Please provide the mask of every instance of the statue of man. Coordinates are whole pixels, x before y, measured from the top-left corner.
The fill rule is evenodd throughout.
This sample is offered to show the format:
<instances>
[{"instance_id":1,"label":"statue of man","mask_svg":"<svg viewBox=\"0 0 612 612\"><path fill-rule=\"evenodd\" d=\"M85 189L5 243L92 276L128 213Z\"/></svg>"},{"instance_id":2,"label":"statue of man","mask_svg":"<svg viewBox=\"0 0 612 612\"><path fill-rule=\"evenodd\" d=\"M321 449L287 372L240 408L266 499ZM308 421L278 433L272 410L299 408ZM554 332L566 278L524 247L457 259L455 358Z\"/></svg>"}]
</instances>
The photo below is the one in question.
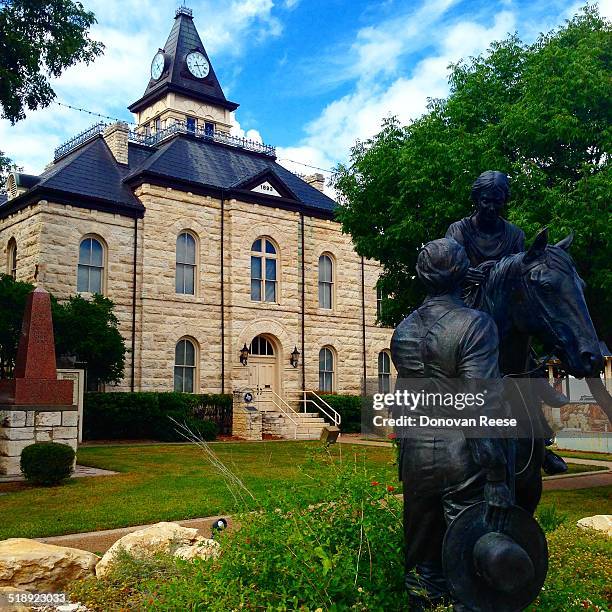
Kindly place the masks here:
<instances>
[{"instance_id":1,"label":"statue of man","mask_svg":"<svg viewBox=\"0 0 612 612\"><path fill-rule=\"evenodd\" d=\"M466 439L462 431L439 436L427 433L415 438L400 438L400 476L403 483L404 507L404 526L406 545L406 584L409 592L410 610L424 610L450 599L449 589L443 574L441 557L443 540L447 526L464 509L483 500L488 504L487 518L494 529L503 521L504 513L512 504L507 465L505 439ZM404 320L394 332L391 343L391 355L398 374L398 381L419 378L444 380L452 378L469 379L499 379L497 326L488 314L465 306L461 298L461 288L470 264L465 250L456 240L445 238L428 243L418 254L416 270L418 278L425 284L428 294L423 304ZM465 610L461 604L456 604L454 610Z\"/></svg>"}]
</instances>

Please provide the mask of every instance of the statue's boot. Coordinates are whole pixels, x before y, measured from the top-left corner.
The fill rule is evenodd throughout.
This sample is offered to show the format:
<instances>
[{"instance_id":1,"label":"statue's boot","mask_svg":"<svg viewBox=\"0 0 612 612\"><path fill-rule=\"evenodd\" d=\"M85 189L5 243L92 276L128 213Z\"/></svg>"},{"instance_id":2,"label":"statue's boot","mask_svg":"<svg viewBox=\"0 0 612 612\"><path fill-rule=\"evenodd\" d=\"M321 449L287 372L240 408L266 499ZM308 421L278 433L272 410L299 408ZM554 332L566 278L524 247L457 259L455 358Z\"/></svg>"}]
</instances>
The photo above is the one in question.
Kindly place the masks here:
<instances>
[{"instance_id":1,"label":"statue's boot","mask_svg":"<svg viewBox=\"0 0 612 612\"><path fill-rule=\"evenodd\" d=\"M563 458L556 454L548 448L545 451L544 458L542 463L542 467L544 471L547 475L551 475L560 474L567 472L568 468L566 463Z\"/></svg>"}]
</instances>

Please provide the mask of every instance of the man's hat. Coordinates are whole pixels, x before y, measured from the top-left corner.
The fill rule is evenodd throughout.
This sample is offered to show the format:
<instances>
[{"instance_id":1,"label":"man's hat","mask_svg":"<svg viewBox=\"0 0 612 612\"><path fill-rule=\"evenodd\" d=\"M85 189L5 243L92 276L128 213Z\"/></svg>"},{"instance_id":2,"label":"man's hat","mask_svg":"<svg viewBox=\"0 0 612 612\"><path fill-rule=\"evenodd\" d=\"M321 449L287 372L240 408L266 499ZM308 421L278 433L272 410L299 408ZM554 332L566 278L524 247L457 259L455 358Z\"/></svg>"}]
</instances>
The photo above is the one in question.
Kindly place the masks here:
<instances>
[{"instance_id":1,"label":"man's hat","mask_svg":"<svg viewBox=\"0 0 612 612\"><path fill-rule=\"evenodd\" d=\"M525 608L536 599L544 583L548 567L548 551L545 536L539 525L529 513L516 506L509 508L503 531L495 533L485 521L486 502L481 502L464 509L449 526L444 539L442 556L445 576L452 593L463 604L480 612L517 612Z\"/></svg>"}]
</instances>

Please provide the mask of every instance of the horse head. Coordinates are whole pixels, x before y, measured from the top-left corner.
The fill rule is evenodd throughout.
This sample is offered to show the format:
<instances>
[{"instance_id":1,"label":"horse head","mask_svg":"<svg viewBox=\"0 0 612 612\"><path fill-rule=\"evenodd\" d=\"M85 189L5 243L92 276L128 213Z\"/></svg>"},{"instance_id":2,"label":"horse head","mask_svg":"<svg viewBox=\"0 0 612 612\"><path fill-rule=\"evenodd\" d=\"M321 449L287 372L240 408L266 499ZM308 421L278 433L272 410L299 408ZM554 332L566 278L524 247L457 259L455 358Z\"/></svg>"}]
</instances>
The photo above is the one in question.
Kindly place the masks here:
<instances>
[{"instance_id":1,"label":"horse head","mask_svg":"<svg viewBox=\"0 0 612 612\"><path fill-rule=\"evenodd\" d=\"M543 342L546 348L557 356L569 373L577 377L593 377L598 375L604 367L597 337L584 297L585 284L578 274L568 250L574 237L572 233L555 245L548 245L548 232L545 227L536 237L528 251L518 256L517 277L511 294L508 312L515 328L522 332L535 336Z\"/></svg>"}]
</instances>

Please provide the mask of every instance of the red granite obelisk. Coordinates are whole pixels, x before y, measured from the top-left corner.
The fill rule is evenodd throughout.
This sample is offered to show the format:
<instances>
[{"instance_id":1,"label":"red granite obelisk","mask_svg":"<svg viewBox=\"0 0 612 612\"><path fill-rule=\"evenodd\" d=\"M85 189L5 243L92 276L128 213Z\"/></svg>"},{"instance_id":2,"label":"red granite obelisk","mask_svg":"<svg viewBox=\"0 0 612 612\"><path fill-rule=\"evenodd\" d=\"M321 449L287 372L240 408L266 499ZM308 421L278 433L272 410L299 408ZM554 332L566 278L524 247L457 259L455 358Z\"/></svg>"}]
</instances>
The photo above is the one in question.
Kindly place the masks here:
<instances>
[{"instance_id":1,"label":"red granite obelisk","mask_svg":"<svg viewBox=\"0 0 612 612\"><path fill-rule=\"evenodd\" d=\"M50 297L48 292L38 287L29 294L24 315L13 379L0 381L0 404L51 406L68 406L73 404L73 380L57 380L54 337L52 322Z\"/></svg>"}]
</instances>

